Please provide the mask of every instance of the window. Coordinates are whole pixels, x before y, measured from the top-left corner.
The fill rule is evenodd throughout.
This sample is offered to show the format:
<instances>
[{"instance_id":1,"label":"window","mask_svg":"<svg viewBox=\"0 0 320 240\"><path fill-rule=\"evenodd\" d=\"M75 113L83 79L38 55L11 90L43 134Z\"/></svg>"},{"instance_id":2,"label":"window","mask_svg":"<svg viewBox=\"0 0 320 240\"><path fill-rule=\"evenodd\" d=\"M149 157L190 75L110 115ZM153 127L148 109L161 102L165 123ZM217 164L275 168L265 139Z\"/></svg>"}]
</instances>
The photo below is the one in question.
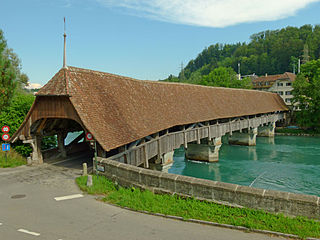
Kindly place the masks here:
<instances>
[{"instance_id":1,"label":"window","mask_svg":"<svg viewBox=\"0 0 320 240\"><path fill-rule=\"evenodd\" d=\"M286 86L291 86L292 84L293 83L290 82L286 83Z\"/></svg>"},{"instance_id":2,"label":"window","mask_svg":"<svg viewBox=\"0 0 320 240\"><path fill-rule=\"evenodd\" d=\"M283 92L281 91L276 92L281 96L282 94L283 96Z\"/></svg>"},{"instance_id":3,"label":"window","mask_svg":"<svg viewBox=\"0 0 320 240\"><path fill-rule=\"evenodd\" d=\"M290 98L286 98L285 101L285 102L290 103L291 101L291 99Z\"/></svg>"},{"instance_id":4,"label":"window","mask_svg":"<svg viewBox=\"0 0 320 240\"><path fill-rule=\"evenodd\" d=\"M265 82L266 87L268 84L269 86L269 82Z\"/></svg>"},{"instance_id":5,"label":"window","mask_svg":"<svg viewBox=\"0 0 320 240\"><path fill-rule=\"evenodd\" d=\"M283 83L277 83L277 86L283 86Z\"/></svg>"},{"instance_id":6,"label":"window","mask_svg":"<svg viewBox=\"0 0 320 240\"><path fill-rule=\"evenodd\" d=\"M286 90L285 95L292 95L291 91L287 91Z\"/></svg>"}]
</instances>

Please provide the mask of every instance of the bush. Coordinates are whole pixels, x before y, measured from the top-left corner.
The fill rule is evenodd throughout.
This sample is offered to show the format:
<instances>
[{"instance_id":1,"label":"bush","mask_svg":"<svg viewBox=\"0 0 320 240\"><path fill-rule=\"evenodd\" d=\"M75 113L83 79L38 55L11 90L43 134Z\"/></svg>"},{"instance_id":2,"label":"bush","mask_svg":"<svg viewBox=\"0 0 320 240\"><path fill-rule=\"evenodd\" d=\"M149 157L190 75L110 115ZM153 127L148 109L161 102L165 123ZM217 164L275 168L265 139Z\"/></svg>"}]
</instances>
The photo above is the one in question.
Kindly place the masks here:
<instances>
[{"instance_id":1,"label":"bush","mask_svg":"<svg viewBox=\"0 0 320 240\"><path fill-rule=\"evenodd\" d=\"M6 125L10 127L10 131L9 133L11 137L18 129L22 123L26 116L34 101L35 97L31 94L27 94L21 91L20 92L16 92L15 95L12 100L11 104L3 109L3 110L0 114L0 127ZM15 143L12 146L17 152L24 156L29 156L32 151L32 149L29 145L21 143L23 141L19 141Z\"/></svg>"}]
</instances>

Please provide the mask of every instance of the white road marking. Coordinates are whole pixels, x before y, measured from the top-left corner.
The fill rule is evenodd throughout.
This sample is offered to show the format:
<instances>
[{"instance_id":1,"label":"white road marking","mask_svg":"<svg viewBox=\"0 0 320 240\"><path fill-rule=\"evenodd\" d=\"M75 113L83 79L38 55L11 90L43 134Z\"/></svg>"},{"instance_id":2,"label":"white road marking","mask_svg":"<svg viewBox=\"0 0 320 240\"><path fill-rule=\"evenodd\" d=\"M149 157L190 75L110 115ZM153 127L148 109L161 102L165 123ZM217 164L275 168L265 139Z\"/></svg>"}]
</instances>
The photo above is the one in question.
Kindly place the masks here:
<instances>
[{"instance_id":1,"label":"white road marking","mask_svg":"<svg viewBox=\"0 0 320 240\"><path fill-rule=\"evenodd\" d=\"M33 232L23 229L18 229L17 231L28 234L35 236L40 236L40 233Z\"/></svg>"},{"instance_id":2,"label":"white road marking","mask_svg":"<svg viewBox=\"0 0 320 240\"><path fill-rule=\"evenodd\" d=\"M75 194L73 195L58 197L53 198L57 201L68 200L78 198L85 197L81 194Z\"/></svg>"}]
</instances>

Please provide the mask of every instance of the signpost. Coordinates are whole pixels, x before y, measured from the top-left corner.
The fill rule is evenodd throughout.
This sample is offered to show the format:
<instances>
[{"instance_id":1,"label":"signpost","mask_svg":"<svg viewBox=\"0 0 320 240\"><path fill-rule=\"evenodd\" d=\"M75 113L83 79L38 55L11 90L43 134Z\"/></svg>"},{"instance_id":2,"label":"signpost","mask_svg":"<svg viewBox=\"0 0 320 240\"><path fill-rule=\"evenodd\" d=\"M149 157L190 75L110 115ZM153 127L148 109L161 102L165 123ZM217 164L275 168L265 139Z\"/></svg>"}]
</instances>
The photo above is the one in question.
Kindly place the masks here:
<instances>
[{"instance_id":1,"label":"signpost","mask_svg":"<svg viewBox=\"0 0 320 240\"><path fill-rule=\"evenodd\" d=\"M85 136L87 141L89 141L94 144L94 148L95 152L94 154L95 164L94 163L95 167L96 173L98 176L97 161L97 146L96 141L93 137L93 135L89 132L87 132Z\"/></svg>"},{"instance_id":2,"label":"signpost","mask_svg":"<svg viewBox=\"0 0 320 240\"><path fill-rule=\"evenodd\" d=\"M86 140L88 141L92 141L93 139L93 135L89 132L87 132L86 135Z\"/></svg>"},{"instance_id":3,"label":"signpost","mask_svg":"<svg viewBox=\"0 0 320 240\"><path fill-rule=\"evenodd\" d=\"M2 129L3 134L4 133L8 133L10 130L9 126L3 126Z\"/></svg>"},{"instance_id":4,"label":"signpost","mask_svg":"<svg viewBox=\"0 0 320 240\"><path fill-rule=\"evenodd\" d=\"M2 151L10 151L10 144L2 144Z\"/></svg>"},{"instance_id":5,"label":"signpost","mask_svg":"<svg viewBox=\"0 0 320 240\"><path fill-rule=\"evenodd\" d=\"M1 131L5 134L2 134L2 140L5 141L9 141L10 139L10 135L7 133L10 131L10 127L8 126L3 126L1 129ZM5 153L5 161L7 164L7 152L10 151L10 143L6 143L2 144L2 151L6 152Z\"/></svg>"},{"instance_id":6,"label":"signpost","mask_svg":"<svg viewBox=\"0 0 320 240\"><path fill-rule=\"evenodd\" d=\"M2 135L2 140L5 141L9 141L10 137L10 135L6 133Z\"/></svg>"}]
</instances>

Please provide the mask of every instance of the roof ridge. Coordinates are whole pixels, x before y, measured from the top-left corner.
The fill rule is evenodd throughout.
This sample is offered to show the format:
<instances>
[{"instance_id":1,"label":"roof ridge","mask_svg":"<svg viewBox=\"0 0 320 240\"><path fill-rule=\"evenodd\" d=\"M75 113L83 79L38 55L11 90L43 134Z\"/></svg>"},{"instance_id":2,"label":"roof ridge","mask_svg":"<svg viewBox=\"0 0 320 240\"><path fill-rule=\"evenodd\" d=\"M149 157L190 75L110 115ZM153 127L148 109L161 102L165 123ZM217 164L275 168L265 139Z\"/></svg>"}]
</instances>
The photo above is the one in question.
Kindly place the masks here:
<instances>
[{"instance_id":1,"label":"roof ridge","mask_svg":"<svg viewBox=\"0 0 320 240\"><path fill-rule=\"evenodd\" d=\"M68 68L61 68L41 89L34 95L39 96L46 95L46 96L50 95L55 96L68 96L69 94L66 78ZM65 85L61 87L60 85L56 86L55 83L59 81L61 79L64 84ZM51 90L50 93L46 92L47 89ZM61 88L59 89L55 89L60 86Z\"/></svg>"},{"instance_id":2,"label":"roof ridge","mask_svg":"<svg viewBox=\"0 0 320 240\"><path fill-rule=\"evenodd\" d=\"M181 85L199 87L208 88L223 89L227 89L233 91L240 91L238 90L244 91L242 90L249 91L256 91L258 90L248 89L231 88L223 87L207 86L203 85L199 85L190 83L180 82L168 82L156 80L142 80L129 77L121 75L95 70L88 69L71 66L68 66L68 70L71 71L75 72L79 70L81 71L85 71L87 73L101 74L114 76L124 78L128 80L142 82L147 82L151 84L162 84Z\"/></svg>"}]
</instances>

